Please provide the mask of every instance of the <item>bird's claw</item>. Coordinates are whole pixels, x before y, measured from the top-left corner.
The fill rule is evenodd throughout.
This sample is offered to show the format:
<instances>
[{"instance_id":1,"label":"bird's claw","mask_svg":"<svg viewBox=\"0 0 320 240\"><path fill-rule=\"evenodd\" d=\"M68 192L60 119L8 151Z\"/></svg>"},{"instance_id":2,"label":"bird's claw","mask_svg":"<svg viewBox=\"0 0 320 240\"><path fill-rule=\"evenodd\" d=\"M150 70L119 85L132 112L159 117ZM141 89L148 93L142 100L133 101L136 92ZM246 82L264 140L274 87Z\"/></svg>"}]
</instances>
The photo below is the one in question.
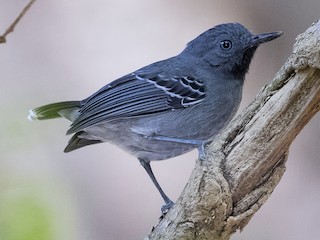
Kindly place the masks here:
<instances>
[{"instance_id":1,"label":"bird's claw","mask_svg":"<svg viewBox=\"0 0 320 240\"><path fill-rule=\"evenodd\" d=\"M199 158L199 160L203 161L206 160L207 155L206 152L206 146L210 144L211 141L203 141L201 145L198 146Z\"/></svg>"},{"instance_id":2,"label":"bird's claw","mask_svg":"<svg viewBox=\"0 0 320 240\"><path fill-rule=\"evenodd\" d=\"M164 216L174 204L171 200L167 202L166 203L166 204L161 207L161 211Z\"/></svg>"}]
</instances>

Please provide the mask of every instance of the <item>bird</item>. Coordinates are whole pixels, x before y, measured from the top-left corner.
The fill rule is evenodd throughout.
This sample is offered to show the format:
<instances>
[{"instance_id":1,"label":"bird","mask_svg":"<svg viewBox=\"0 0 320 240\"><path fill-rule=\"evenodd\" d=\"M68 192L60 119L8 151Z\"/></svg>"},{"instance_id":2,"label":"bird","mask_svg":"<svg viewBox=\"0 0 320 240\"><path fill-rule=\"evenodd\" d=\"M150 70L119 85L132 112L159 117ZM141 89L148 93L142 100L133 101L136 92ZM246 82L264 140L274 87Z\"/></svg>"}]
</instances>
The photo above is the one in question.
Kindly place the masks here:
<instances>
[{"instance_id":1,"label":"bird","mask_svg":"<svg viewBox=\"0 0 320 240\"><path fill-rule=\"evenodd\" d=\"M89 145L106 142L112 143L133 155L138 159L162 197L165 203L160 209L163 214L167 213L174 203L164 192L153 173L150 162L168 159L181 155L197 148L200 156L203 156L206 143L215 136L227 125L237 112L242 96L242 91L246 75L255 52L259 45L279 37L284 33L279 31L259 34L253 34L245 27L239 23L223 23L215 26L204 32L188 43L180 54L148 65L112 81L84 100L56 102L35 108L29 111L28 119L33 120L43 120L63 117L72 122L67 134L73 134L64 151L69 152Z\"/></svg>"}]
</instances>

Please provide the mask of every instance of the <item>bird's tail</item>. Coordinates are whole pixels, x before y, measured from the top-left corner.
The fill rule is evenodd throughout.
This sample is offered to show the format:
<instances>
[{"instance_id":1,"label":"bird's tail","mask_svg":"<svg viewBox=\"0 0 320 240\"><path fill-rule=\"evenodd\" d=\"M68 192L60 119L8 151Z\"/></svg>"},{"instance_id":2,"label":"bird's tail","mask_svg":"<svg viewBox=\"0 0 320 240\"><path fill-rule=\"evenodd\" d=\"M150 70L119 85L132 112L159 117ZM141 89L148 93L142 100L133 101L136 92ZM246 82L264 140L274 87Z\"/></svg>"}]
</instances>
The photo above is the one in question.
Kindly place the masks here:
<instances>
[{"instance_id":1,"label":"bird's tail","mask_svg":"<svg viewBox=\"0 0 320 240\"><path fill-rule=\"evenodd\" d=\"M38 107L30 110L29 112L28 119L32 121L35 120L43 120L57 118L63 117L73 122L77 117L79 108L81 107L81 105L80 101L64 101L66 102L62 102L54 103Z\"/></svg>"}]
</instances>

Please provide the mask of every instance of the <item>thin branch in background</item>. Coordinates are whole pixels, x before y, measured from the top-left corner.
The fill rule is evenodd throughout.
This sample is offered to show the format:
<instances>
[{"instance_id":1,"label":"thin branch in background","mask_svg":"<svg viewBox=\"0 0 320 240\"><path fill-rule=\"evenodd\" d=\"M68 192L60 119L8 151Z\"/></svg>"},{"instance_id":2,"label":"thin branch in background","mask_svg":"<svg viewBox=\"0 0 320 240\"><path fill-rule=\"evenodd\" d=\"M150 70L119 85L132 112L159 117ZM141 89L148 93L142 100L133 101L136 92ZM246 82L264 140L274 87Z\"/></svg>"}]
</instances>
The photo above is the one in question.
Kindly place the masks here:
<instances>
[{"instance_id":1,"label":"thin branch in background","mask_svg":"<svg viewBox=\"0 0 320 240\"><path fill-rule=\"evenodd\" d=\"M4 34L0 36L0 44L6 42L6 38L9 33L13 32L16 26L21 19L29 9L36 0L30 0L30 1L24 8L20 13L18 16L5 32Z\"/></svg>"}]
</instances>

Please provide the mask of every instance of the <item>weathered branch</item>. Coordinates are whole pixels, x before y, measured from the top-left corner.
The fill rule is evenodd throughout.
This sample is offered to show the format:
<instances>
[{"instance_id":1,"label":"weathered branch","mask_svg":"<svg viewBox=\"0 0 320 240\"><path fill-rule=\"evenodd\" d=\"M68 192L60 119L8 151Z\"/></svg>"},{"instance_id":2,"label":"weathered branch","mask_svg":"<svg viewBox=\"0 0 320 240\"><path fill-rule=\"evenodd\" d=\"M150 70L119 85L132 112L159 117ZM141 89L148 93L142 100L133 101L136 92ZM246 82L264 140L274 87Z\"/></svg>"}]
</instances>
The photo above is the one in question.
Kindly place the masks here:
<instances>
[{"instance_id":1,"label":"weathered branch","mask_svg":"<svg viewBox=\"0 0 320 240\"><path fill-rule=\"evenodd\" d=\"M320 20L311 26L306 32L298 36L292 54L272 82L261 90L252 104L235 119L224 132L217 136L207 149L207 157L205 161L198 161L194 169L186 187L174 206L145 239L210 239L227 240L238 229L243 229L257 210L261 207L271 194L283 175L290 145L296 136L308 122L320 110Z\"/></svg>"},{"instance_id":2,"label":"weathered branch","mask_svg":"<svg viewBox=\"0 0 320 240\"><path fill-rule=\"evenodd\" d=\"M29 2L24 8L13 22L7 29L0 37L0 44L6 42L6 38L9 33L13 32L15 28L18 23L29 9L36 0L30 0Z\"/></svg>"}]
</instances>

